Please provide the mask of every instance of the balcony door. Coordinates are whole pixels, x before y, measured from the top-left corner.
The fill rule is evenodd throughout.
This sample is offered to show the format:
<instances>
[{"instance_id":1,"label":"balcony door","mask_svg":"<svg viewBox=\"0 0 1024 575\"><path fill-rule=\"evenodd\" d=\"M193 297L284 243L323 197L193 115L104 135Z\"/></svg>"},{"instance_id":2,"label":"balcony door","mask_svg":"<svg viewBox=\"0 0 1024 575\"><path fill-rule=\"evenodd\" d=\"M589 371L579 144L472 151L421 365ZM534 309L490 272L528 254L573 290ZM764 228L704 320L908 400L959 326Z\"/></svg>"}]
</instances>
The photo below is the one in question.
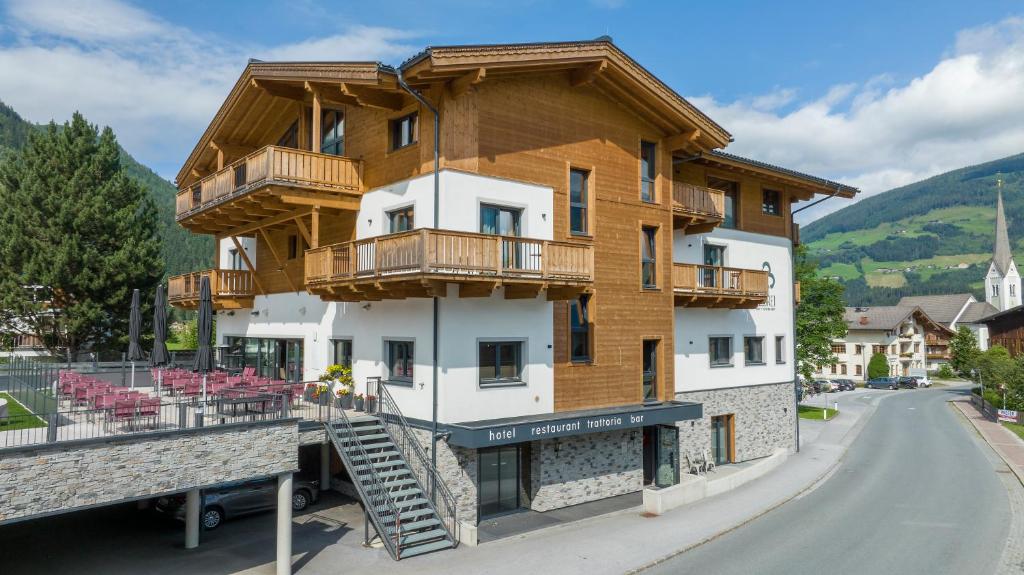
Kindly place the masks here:
<instances>
[{"instance_id":1,"label":"balcony door","mask_svg":"<svg viewBox=\"0 0 1024 575\"><path fill-rule=\"evenodd\" d=\"M481 204L480 233L502 236L508 238L521 237L521 228L520 224L522 211L518 209L497 205ZM521 269L528 256L525 244L512 239L504 239L502 243L501 251L502 263L502 268L510 268Z\"/></svg>"},{"instance_id":2,"label":"balcony door","mask_svg":"<svg viewBox=\"0 0 1024 575\"><path fill-rule=\"evenodd\" d=\"M719 268L724 265L725 246L710 244L704 244L704 265ZM702 287L720 287L719 274L719 269L702 268Z\"/></svg>"}]
</instances>

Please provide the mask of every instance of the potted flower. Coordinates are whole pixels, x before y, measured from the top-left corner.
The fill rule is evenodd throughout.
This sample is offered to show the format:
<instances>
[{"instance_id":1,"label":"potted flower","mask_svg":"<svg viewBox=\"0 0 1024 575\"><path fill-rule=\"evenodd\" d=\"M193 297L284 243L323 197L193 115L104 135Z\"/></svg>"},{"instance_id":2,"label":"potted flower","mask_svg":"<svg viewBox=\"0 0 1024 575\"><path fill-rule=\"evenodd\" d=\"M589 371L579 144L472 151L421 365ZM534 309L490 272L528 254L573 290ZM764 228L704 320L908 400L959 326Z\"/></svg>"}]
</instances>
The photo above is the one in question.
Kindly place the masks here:
<instances>
[{"instance_id":1,"label":"potted flower","mask_svg":"<svg viewBox=\"0 0 1024 575\"><path fill-rule=\"evenodd\" d=\"M336 395L336 406L342 409L351 409L352 405L352 389L346 386L337 390Z\"/></svg>"},{"instance_id":2,"label":"potted flower","mask_svg":"<svg viewBox=\"0 0 1024 575\"><path fill-rule=\"evenodd\" d=\"M356 411L363 411L364 405L364 395L360 393L354 396L354 405Z\"/></svg>"},{"instance_id":3,"label":"potted flower","mask_svg":"<svg viewBox=\"0 0 1024 575\"><path fill-rule=\"evenodd\" d=\"M314 383L309 383L304 386L303 396L304 400L308 402L316 402L316 397L318 385Z\"/></svg>"},{"instance_id":4,"label":"potted flower","mask_svg":"<svg viewBox=\"0 0 1024 575\"><path fill-rule=\"evenodd\" d=\"M366 413L374 413L376 405L376 396L372 395L368 395L365 397Z\"/></svg>"},{"instance_id":5,"label":"potted flower","mask_svg":"<svg viewBox=\"0 0 1024 575\"><path fill-rule=\"evenodd\" d=\"M329 405L331 401L331 393L330 388L327 384L321 383L316 386L316 402L320 405Z\"/></svg>"}]
</instances>

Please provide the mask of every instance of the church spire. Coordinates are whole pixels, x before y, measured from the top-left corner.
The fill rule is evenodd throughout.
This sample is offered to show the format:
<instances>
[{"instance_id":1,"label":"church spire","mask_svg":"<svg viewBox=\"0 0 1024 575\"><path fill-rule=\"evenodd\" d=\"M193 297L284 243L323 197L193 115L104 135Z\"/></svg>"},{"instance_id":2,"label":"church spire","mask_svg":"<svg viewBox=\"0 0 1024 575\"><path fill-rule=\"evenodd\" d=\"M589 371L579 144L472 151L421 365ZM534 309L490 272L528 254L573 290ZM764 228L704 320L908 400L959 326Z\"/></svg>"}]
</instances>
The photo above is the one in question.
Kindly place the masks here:
<instances>
[{"instance_id":1,"label":"church spire","mask_svg":"<svg viewBox=\"0 0 1024 575\"><path fill-rule=\"evenodd\" d=\"M997 181L997 197L996 218L995 241L993 257L993 262L999 272L1005 276L1009 269L1012 259L1012 255L1009 241L1002 197L1001 193L1002 183L1001 179Z\"/></svg>"}]
</instances>

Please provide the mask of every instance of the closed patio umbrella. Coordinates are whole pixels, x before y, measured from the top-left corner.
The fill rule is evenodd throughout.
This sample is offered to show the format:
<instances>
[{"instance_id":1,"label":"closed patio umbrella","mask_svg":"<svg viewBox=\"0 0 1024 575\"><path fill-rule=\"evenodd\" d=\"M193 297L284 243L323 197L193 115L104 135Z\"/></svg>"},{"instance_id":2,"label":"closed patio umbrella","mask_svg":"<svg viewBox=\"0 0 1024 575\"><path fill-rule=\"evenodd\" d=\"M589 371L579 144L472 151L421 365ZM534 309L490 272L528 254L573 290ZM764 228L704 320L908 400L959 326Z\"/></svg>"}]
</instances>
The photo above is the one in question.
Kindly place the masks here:
<instances>
[{"instance_id":1,"label":"closed patio umbrella","mask_svg":"<svg viewBox=\"0 0 1024 575\"><path fill-rule=\"evenodd\" d=\"M135 361L145 359L139 342L141 327L140 293L138 289L134 289L131 304L129 322L129 345L127 354L127 358L131 363L132 372L131 375L131 388L134 389L135 377Z\"/></svg>"},{"instance_id":2,"label":"closed patio umbrella","mask_svg":"<svg viewBox=\"0 0 1024 575\"><path fill-rule=\"evenodd\" d=\"M166 345L167 332L166 299L166 293L162 284L159 284L156 289L154 305L153 325L154 333L154 343L150 362L152 366L158 368L156 387L158 396L161 390L162 380L162 372L161 367L166 366L169 362L169 354Z\"/></svg>"},{"instance_id":3,"label":"closed patio umbrella","mask_svg":"<svg viewBox=\"0 0 1024 575\"><path fill-rule=\"evenodd\" d=\"M197 329L198 345L193 370L203 374L202 397L205 405L207 391L207 379L206 374L214 369L214 362L210 342L212 334L213 308L209 276L201 276L199 302L197 318Z\"/></svg>"}]
</instances>

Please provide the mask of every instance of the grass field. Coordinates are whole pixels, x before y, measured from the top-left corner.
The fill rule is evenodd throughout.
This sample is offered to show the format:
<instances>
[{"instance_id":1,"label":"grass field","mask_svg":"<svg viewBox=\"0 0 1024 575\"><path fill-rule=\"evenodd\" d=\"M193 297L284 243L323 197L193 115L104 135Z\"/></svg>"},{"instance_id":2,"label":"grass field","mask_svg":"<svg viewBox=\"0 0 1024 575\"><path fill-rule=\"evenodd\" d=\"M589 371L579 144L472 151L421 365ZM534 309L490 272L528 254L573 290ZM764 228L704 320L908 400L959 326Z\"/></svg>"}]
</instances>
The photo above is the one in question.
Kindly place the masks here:
<instances>
[{"instance_id":1,"label":"grass field","mask_svg":"<svg viewBox=\"0 0 1024 575\"><path fill-rule=\"evenodd\" d=\"M46 423L37 417L31 416L30 412L8 394L4 393L0 393L0 399L7 399L8 415L8 420L0 420L0 432L40 427L45 427Z\"/></svg>"},{"instance_id":2,"label":"grass field","mask_svg":"<svg viewBox=\"0 0 1024 575\"><path fill-rule=\"evenodd\" d=\"M1024 425L1017 424L1004 422L1003 423L1004 426L1012 431L1022 439L1024 439Z\"/></svg>"},{"instance_id":3,"label":"grass field","mask_svg":"<svg viewBox=\"0 0 1024 575\"><path fill-rule=\"evenodd\" d=\"M907 282L906 278L902 272L890 273L873 272L865 274L865 280L868 286L875 287L891 287L896 288L905 286Z\"/></svg>"},{"instance_id":4,"label":"grass field","mask_svg":"<svg viewBox=\"0 0 1024 575\"><path fill-rule=\"evenodd\" d=\"M827 413L827 419L832 419L838 415L838 410L818 407L799 405L799 410L798 414L801 419L816 420L821 420L826 418L826 411Z\"/></svg>"},{"instance_id":5,"label":"grass field","mask_svg":"<svg viewBox=\"0 0 1024 575\"><path fill-rule=\"evenodd\" d=\"M168 342L166 343L168 351L178 351L187 350L191 351L195 348L191 346L186 346L185 344L178 342Z\"/></svg>"},{"instance_id":6,"label":"grass field","mask_svg":"<svg viewBox=\"0 0 1024 575\"><path fill-rule=\"evenodd\" d=\"M821 239L808 244L811 252L828 251L835 251L843 244L849 242L855 245L864 246L883 240L890 235L898 235L902 237L916 237L927 233L922 228L929 223L939 221L956 226L971 234L991 235L994 225L994 210L981 206L957 206L932 210L924 214L881 224L871 229L832 233Z\"/></svg>"},{"instance_id":7,"label":"grass field","mask_svg":"<svg viewBox=\"0 0 1024 575\"><path fill-rule=\"evenodd\" d=\"M845 280L849 280L854 279L860 276L860 273L854 264L834 263L826 268L819 269L819 274L826 277L839 277Z\"/></svg>"}]
</instances>

